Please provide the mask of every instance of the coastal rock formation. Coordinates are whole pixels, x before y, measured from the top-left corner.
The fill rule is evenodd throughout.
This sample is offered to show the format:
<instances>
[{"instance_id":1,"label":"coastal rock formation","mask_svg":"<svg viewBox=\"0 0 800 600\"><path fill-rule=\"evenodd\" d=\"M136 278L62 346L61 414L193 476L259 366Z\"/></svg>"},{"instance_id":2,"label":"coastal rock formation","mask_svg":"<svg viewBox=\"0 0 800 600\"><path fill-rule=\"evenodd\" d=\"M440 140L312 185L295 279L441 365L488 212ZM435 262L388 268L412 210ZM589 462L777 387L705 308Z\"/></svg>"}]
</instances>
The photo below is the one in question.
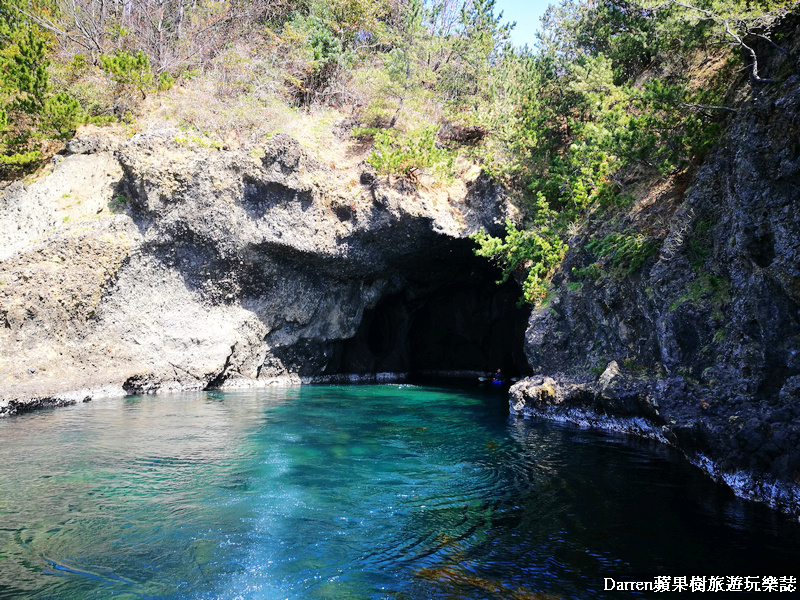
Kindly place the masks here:
<instances>
[{"instance_id":1,"label":"coastal rock formation","mask_svg":"<svg viewBox=\"0 0 800 600\"><path fill-rule=\"evenodd\" d=\"M691 182L679 181L627 215L623 228L652 231L661 246L634 275L614 273L610 258L598 257L585 249L590 239L602 238L609 231L589 225L569 243L572 248L554 282L554 292L547 305L532 312L525 348L531 366L540 376L519 384L511 391L511 411L613 429L663 440L684 452L690 459L743 496L761 500L792 514L800 515L800 144L800 76L792 75L780 83L753 89L727 128L717 148L710 153ZM776 72L789 58L778 52L766 64Z\"/></svg>"},{"instance_id":2,"label":"coastal rock formation","mask_svg":"<svg viewBox=\"0 0 800 600\"><path fill-rule=\"evenodd\" d=\"M124 144L79 137L48 177L27 187L17 183L3 194L1 222L9 232L3 243L0 302L0 413L91 398L96 395L251 386L331 377L361 367L368 373L408 367L409 340L386 337L385 319L399 319L412 331L417 313L429 319L425 300L447 287L466 293L482 280L484 299L451 316L455 332L460 317L480 324L478 334L504 329L516 290L501 291L490 282L497 277L472 256L468 235L481 227L497 231L512 211L499 189L477 171L448 188L420 190L404 182L388 181L362 167L361 174L333 169L305 152L297 141L281 133L270 140L260 160L242 152L195 147L182 142L173 130L140 133ZM92 205L81 218L69 219L78 201ZM478 356L473 368L492 367L494 356ZM375 327L360 331L366 312ZM492 347L510 346L497 340Z\"/></svg>"},{"instance_id":3,"label":"coastal rock formation","mask_svg":"<svg viewBox=\"0 0 800 600\"><path fill-rule=\"evenodd\" d=\"M800 56L796 43L787 53L759 46L763 73L784 73L779 83L758 86L727 120L719 145L692 168L669 176L612 219L590 213L575 233L545 303L533 311L522 339L527 314L514 307L519 292L512 283L496 288L497 273L473 257L469 235L482 227L497 236L514 211L497 185L474 168L449 187L437 188L378 176L367 164L339 169L312 155L288 135L275 135L261 152L219 150L188 142L173 130L150 130L125 141L95 134L76 137L48 176L30 185L12 184L0 199L0 415L106 395L258 386L405 372L495 370L536 373L511 388L511 412L641 435L670 444L707 472L742 495L800 516L800 89L800 75L787 75ZM615 268L613 256L593 254L589 242L623 231L645 232L655 251L630 273ZM794 23L786 24L785 40L799 40Z\"/></svg>"}]
</instances>

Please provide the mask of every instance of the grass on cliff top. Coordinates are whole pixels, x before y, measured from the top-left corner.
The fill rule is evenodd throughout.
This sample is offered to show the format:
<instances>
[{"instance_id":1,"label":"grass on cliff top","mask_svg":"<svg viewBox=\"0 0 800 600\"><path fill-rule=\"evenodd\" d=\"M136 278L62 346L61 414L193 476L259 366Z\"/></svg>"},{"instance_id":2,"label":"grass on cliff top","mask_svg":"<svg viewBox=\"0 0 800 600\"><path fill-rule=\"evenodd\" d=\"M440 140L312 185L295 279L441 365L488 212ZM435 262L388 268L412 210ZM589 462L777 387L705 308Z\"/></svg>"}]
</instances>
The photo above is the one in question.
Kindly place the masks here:
<instances>
[{"instance_id":1,"label":"grass on cliff top","mask_svg":"<svg viewBox=\"0 0 800 600\"><path fill-rule=\"evenodd\" d=\"M226 51L221 60L224 68L212 67L201 73L190 74L169 90L152 95L138 105L129 116L131 132L153 129L168 124L187 132L181 139L197 141L199 145L240 149L257 158L268 139L278 133L285 133L298 140L303 147L324 164L339 169L353 169L370 155L374 146L371 136L351 136L353 125L380 130L390 129L402 136L419 130L422 125L437 128L444 117L443 109L430 92L422 89L413 90L402 99L385 94L385 73L379 63L364 66L353 71L348 82L351 103L340 108L318 103L299 107L287 93L283 73L267 58L259 58L257 48L240 45ZM459 161L459 171L468 171L472 166Z\"/></svg>"}]
</instances>

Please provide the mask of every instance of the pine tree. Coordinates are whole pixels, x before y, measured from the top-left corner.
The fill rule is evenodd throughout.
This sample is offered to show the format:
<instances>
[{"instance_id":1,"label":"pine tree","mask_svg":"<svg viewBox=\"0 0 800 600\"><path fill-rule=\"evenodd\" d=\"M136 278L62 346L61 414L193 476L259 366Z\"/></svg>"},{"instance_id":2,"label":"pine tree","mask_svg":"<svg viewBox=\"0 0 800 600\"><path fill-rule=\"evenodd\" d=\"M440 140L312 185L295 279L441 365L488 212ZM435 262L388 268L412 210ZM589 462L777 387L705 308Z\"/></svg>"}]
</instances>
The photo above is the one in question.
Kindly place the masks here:
<instances>
[{"instance_id":1,"label":"pine tree","mask_svg":"<svg viewBox=\"0 0 800 600\"><path fill-rule=\"evenodd\" d=\"M16 45L16 50L11 57L5 61L2 79L3 90L15 98L11 105L28 114L34 115L42 112L45 106L45 99L49 89L49 84L47 52L45 41L33 28L28 28L26 34L19 39Z\"/></svg>"},{"instance_id":2,"label":"pine tree","mask_svg":"<svg viewBox=\"0 0 800 600\"><path fill-rule=\"evenodd\" d=\"M140 50L134 55L127 52L119 52L114 55L105 55L100 57L102 68L111 75L112 79L120 86L130 86L136 88L142 95L142 99L146 98L148 89L152 86L153 75L148 57Z\"/></svg>"}]
</instances>

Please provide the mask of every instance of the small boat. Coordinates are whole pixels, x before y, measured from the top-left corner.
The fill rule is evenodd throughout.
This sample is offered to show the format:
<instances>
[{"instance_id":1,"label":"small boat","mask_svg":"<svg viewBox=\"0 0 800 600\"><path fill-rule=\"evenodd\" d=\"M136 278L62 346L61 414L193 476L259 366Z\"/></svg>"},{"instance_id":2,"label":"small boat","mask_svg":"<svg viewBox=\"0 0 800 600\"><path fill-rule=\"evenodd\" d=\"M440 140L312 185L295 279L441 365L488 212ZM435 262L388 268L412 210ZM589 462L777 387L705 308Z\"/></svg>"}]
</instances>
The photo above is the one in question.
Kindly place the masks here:
<instances>
[{"instance_id":1,"label":"small boat","mask_svg":"<svg viewBox=\"0 0 800 600\"><path fill-rule=\"evenodd\" d=\"M500 387L508 383L512 383L518 381L518 378L511 378L488 376L479 376L477 380L481 383L491 383L492 385Z\"/></svg>"}]
</instances>

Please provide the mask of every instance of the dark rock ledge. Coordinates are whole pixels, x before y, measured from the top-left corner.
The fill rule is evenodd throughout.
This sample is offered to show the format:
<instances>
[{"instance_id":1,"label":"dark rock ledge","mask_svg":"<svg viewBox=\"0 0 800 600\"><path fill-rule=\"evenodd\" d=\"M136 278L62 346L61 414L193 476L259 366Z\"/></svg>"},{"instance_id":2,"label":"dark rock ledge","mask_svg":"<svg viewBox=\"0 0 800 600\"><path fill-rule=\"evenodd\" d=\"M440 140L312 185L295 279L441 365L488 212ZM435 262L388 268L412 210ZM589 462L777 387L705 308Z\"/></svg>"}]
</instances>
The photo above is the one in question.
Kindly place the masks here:
<instances>
[{"instance_id":1,"label":"dark rock ledge","mask_svg":"<svg viewBox=\"0 0 800 600\"><path fill-rule=\"evenodd\" d=\"M104 386L96 388L85 388L49 394L22 395L12 398L0 399L0 416L20 414L45 408L54 408L74 405L79 403L88 402L95 398L101 398L120 397L126 395L124 389L111 386Z\"/></svg>"},{"instance_id":2,"label":"dark rock ledge","mask_svg":"<svg viewBox=\"0 0 800 600\"><path fill-rule=\"evenodd\" d=\"M703 391L682 377L675 377L659 380L640 378L622 371L616 361L611 361L598 379L557 373L552 376L533 376L519 382L510 389L509 404L511 413L526 418L536 418L623 433L659 441L678 449L691 463L700 468L715 480L728 486L740 497L761 502L800 519L800 483L788 477L798 460L800 424L796 403L791 401L792 390L784 390L779 403L770 408L743 402L738 405L724 406L703 395Z\"/></svg>"}]
</instances>

